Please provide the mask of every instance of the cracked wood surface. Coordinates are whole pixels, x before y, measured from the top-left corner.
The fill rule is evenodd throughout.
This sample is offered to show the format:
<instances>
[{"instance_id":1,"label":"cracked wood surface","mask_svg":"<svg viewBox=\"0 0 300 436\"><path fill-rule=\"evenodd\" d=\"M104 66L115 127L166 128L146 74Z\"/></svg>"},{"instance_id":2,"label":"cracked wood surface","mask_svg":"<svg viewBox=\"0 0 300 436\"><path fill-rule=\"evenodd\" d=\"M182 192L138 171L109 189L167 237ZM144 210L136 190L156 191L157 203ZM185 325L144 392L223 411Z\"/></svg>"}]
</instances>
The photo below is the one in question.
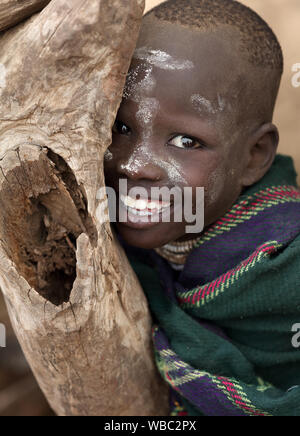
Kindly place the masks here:
<instances>
[{"instance_id":1,"label":"cracked wood surface","mask_svg":"<svg viewBox=\"0 0 300 436\"><path fill-rule=\"evenodd\" d=\"M144 4L143 0L75 0L71 2L53 0L40 13L2 34L0 40L0 206L0 283L14 329L27 359L52 408L60 415L163 415L167 413L166 388L157 373L152 353L151 338L151 321L146 300L137 279L111 230L109 223L101 223L97 218L98 203L97 192L104 185L103 156L111 141L111 129L121 98L126 75L139 30Z\"/></svg>"}]
</instances>

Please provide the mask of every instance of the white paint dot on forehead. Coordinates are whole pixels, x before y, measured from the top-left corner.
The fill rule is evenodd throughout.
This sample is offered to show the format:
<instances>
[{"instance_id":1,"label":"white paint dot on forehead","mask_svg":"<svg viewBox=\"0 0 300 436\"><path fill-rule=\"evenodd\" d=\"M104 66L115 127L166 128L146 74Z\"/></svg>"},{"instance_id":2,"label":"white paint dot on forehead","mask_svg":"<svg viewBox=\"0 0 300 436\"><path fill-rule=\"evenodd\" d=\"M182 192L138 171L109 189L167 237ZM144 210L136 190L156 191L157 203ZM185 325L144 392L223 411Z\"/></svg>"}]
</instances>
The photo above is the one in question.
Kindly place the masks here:
<instances>
[{"instance_id":1,"label":"white paint dot on forehead","mask_svg":"<svg viewBox=\"0 0 300 436\"><path fill-rule=\"evenodd\" d=\"M134 54L134 58L145 61L154 66L161 69L166 70L182 70L193 69L195 66L193 62L189 60L176 59L169 54L163 51L159 50L153 50L146 47L141 47L136 50Z\"/></svg>"},{"instance_id":2,"label":"white paint dot on forehead","mask_svg":"<svg viewBox=\"0 0 300 436\"><path fill-rule=\"evenodd\" d=\"M194 95L192 95L191 100L193 107L200 112L204 110L210 113L214 114L215 112L215 110L211 102L207 99L200 95L196 94Z\"/></svg>"},{"instance_id":3,"label":"white paint dot on forehead","mask_svg":"<svg viewBox=\"0 0 300 436\"><path fill-rule=\"evenodd\" d=\"M198 94L194 94L191 98L191 102L193 106L198 112L202 112L205 111L208 113L212 114L216 114L225 110L226 104L225 102L219 94L218 97L218 103L217 105L213 105L213 103L204 97Z\"/></svg>"}]
</instances>

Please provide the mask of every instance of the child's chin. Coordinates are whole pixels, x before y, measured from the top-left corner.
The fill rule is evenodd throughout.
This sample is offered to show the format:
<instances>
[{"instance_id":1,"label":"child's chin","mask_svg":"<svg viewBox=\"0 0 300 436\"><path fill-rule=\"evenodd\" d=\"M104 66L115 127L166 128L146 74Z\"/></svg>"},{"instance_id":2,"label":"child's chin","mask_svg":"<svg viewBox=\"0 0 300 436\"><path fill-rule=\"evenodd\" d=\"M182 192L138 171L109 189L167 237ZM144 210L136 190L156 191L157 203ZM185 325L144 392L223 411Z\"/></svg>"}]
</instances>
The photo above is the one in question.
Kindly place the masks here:
<instances>
[{"instance_id":1,"label":"child's chin","mask_svg":"<svg viewBox=\"0 0 300 436\"><path fill-rule=\"evenodd\" d=\"M166 233L159 229L138 230L127 226L127 224L121 223L117 223L117 229L120 235L126 243L134 247L145 249L155 249L161 247L171 241L171 238L166 240Z\"/></svg>"}]
</instances>

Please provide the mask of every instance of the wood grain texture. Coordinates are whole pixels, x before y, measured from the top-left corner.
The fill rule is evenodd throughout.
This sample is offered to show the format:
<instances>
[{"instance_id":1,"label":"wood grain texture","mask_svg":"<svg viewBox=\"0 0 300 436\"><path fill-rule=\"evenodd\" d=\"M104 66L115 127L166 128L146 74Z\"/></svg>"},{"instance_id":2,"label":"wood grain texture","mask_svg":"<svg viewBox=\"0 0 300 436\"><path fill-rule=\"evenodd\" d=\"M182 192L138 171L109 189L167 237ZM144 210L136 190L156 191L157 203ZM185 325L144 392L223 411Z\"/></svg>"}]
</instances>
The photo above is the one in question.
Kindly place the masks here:
<instances>
[{"instance_id":1,"label":"wood grain texture","mask_svg":"<svg viewBox=\"0 0 300 436\"><path fill-rule=\"evenodd\" d=\"M41 11L51 0L0 0L0 31L5 30L19 23L32 15L37 12Z\"/></svg>"},{"instance_id":2,"label":"wood grain texture","mask_svg":"<svg viewBox=\"0 0 300 436\"><path fill-rule=\"evenodd\" d=\"M121 98L126 75L139 31L144 4L143 0L52 0L44 10L24 23L3 33L0 39L0 258L0 282L14 329L29 363L52 408L60 415L163 415L167 412L166 389L155 368L151 343L151 321L146 300L137 279L111 230L109 223L99 220L97 192L104 185L103 156L111 141L111 129Z\"/></svg>"}]
</instances>

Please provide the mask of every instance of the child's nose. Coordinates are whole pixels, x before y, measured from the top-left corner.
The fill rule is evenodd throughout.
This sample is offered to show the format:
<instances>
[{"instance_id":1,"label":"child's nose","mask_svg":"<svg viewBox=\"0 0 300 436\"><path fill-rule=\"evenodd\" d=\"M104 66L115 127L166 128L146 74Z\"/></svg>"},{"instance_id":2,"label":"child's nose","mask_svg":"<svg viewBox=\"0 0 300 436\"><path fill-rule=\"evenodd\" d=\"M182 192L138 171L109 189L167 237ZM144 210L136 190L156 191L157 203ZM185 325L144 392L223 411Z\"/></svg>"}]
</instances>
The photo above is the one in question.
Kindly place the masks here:
<instances>
[{"instance_id":1,"label":"child's nose","mask_svg":"<svg viewBox=\"0 0 300 436\"><path fill-rule=\"evenodd\" d=\"M137 148L128 156L119 160L117 168L119 175L123 176L132 180L145 180L158 181L163 180L165 176L165 172L163 168L159 165L160 159L152 154L147 150L142 147L141 148Z\"/></svg>"}]
</instances>

